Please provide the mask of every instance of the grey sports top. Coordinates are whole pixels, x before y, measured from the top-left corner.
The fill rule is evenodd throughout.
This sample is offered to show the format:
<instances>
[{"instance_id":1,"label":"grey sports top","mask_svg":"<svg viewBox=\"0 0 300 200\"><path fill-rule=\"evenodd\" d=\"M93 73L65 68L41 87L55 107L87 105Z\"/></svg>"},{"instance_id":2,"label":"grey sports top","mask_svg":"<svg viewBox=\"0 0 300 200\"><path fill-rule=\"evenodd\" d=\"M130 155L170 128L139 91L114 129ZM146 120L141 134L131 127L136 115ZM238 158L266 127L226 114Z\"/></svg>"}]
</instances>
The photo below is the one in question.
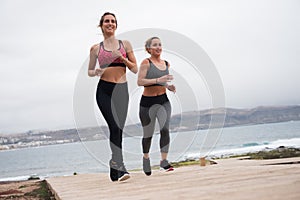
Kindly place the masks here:
<instances>
[{"instance_id":1,"label":"grey sports top","mask_svg":"<svg viewBox=\"0 0 300 200\"><path fill-rule=\"evenodd\" d=\"M168 62L166 61L165 60L166 68L165 70L161 70L154 65L150 59L148 59L149 61L150 66L145 78L150 79L158 78L162 76L170 74L169 73L168 66ZM145 86L143 87L156 86L163 86L167 84L165 83L156 83L158 84L154 84Z\"/></svg>"}]
</instances>

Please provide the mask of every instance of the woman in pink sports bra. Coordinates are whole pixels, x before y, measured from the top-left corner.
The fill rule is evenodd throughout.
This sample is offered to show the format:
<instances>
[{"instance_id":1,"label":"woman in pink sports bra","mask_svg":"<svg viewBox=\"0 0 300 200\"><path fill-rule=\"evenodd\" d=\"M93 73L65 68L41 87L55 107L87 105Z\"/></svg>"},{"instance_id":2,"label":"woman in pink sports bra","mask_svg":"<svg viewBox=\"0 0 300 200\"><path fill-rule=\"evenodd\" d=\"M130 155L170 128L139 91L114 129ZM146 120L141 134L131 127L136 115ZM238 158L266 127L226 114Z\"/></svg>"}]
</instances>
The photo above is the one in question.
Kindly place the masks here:
<instances>
[{"instance_id":1,"label":"woman in pink sports bra","mask_svg":"<svg viewBox=\"0 0 300 200\"><path fill-rule=\"evenodd\" d=\"M110 168L110 177L112 181L122 181L127 180L130 176L126 169L123 161L122 144L122 136L127 114L129 97L126 76L126 70L127 68L135 74L138 70L135 57L130 42L125 40L122 41L115 38L115 33L117 26L117 21L115 15L112 13L106 12L101 17L99 25L103 33L104 39L100 44L96 44L91 47L88 74L91 77L99 76L100 78L97 88L96 95L97 104L108 125L110 134L109 138L112 157L109 162ZM99 62L100 68L96 68L96 63Z\"/></svg>"}]
</instances>

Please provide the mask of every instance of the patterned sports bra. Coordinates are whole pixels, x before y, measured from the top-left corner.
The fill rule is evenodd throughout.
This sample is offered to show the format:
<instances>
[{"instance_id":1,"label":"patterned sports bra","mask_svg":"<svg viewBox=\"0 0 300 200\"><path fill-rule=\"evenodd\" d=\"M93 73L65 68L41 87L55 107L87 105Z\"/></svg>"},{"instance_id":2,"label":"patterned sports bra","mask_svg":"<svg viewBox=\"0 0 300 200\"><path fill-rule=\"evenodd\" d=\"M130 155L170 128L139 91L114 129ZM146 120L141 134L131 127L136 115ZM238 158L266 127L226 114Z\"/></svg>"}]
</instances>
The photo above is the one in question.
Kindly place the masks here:
<instances>
[{"instance_id":1,"label":"patterned sports bra","mask_svg":"<svg viewBox=\"0 0 300 200\"><path fill-rule=\"evenodd\" d=\"M105 50L103 42L100 43L100 44L98 56L98 60L100 67L100 68L113 67L117 67L115 66L122 67L126 67L126 66L119 57L114 56L112 55L112 51ZM119 50L123 57L127 58L127 56L125 48L122 41L120 39L119 41Z\"/></svg>"}]
</instances>

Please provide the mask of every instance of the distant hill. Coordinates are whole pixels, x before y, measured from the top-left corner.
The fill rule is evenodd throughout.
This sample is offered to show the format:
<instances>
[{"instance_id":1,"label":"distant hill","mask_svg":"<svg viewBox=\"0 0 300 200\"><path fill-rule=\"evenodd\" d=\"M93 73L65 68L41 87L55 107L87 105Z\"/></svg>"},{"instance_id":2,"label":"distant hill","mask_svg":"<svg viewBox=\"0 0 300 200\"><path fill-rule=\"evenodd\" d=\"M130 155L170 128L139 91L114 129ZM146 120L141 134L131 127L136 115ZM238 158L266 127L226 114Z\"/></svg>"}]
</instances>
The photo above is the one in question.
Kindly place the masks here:
<instances>
[{"instance_id":1,"label":"distant hill","mask_svg":"<svg viewBox=\"0 0 300 200\"><path fill-rule=\"evenodd\" d=\"M258 107L250 109L221 108L201 110L202 111L195 111L183 112L182 114L172 115L170 122L170 132L190 131L202 129L238 126L251 125L269 123L273 123L291 121L300 121L300 106L296 105L296 106ZM78 132L80 136L81 140L91 140L108 138L109 132L107 126L100 127L93 127L81 129ZM142 128L140 123L128 125L124 128L124 136L142 136ZM77 133L74 128L74 133ZM158 125L156 129L158 131Z\"/></svg>"},{"instance_id":2,"label":"distant hill","mask_svg":"<svg viewBox=\"0 0 300 200\"><path fill-rule=\"evenodd\" d=\"M274 123L290 121L300 121L300 106L296 105L294 106L278 106L268 107L263 106L250 109L221 108L201 110L202 111L195 111L183 112L182 114L172 115L170 123L170 131L172 132L189 131L220 127L225 127L240 126L270 123ZM80 129L71 129L54 131L34 132L29 132L21 134L0 136L0 145L9 144L28 144L34 142L40 142L41 145L62 143L95 140L104 139L108 138L109 133L106 125L101 127L92 127ZM140 123L129 125L124 128L124 136L142 136L142 128Z\"/></svg>"},{"instance_id":3,"label":"distant hill","mask_svg":"<svg viewBox=\"0 0 300 200\"><path fill-rule=\"evenodd\" d=\"M202 129L215 128L250 125L270 123L274 123L290 121L300 121L300 106L296 105L294 106L282 106L272 107L262 106L250 109L221 108L209 109L198 111L183 112L182 114L173 115L170 122L170 132L185 131L190 131ZM142 135L140 125L132 125L125 128L125 129L129 130L130 135L134 135L134 132L139 135Z\"/></svg>"},{"instance_id":4,"label":"distant hill","mask_svg":"<svg viewBox=\"0 0 300 200\"><path fill-rule=\"evenodd\" d=\"M191 122L195 121L195 118L199 119L198 125L189 123L188 129L190 130L200 129L204 129L218 127L226 127L239 126L269 123L273 123L291 121L296 121L300 120L300 106L296 105L297 106L287 106L267 107L263 106L250 109L244 109L224 108L210 109L204 110L197 112L186 112L181 115L185 115L185 120ZM172 125L174 126L175 119L183 118L179 115L172 116ZM217 120L212 121L213 118ZM224 124L217 124L224 122Z\"/></svg>"}]
</instances>

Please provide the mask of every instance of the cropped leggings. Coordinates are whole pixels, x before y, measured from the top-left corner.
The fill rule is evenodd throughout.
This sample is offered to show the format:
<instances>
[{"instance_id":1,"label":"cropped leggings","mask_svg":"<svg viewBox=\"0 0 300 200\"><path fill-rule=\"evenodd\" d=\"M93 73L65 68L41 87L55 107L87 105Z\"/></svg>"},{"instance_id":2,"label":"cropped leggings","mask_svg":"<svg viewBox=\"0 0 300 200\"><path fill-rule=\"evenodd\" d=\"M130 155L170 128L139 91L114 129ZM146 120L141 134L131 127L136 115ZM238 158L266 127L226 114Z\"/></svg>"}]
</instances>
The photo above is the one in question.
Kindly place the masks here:
<instances>
[{"instance_id":1,"label":"cropped leggings","mask_svg":"<svg viewBox=\"0 0 300 200\"><path fill-rule=\"evenodd\" d=\"M147 96L142 96L140 104L140 108L139 115L141 123L143 127L143 136L142 143L143 153L149 153L150 148L152 139L155 129L155 123L157 118L159 124L160 130L160 149L161 153L168 153L169 149L170 138L169 133L169 126L171 111L171 105L168 99L166 94L151 97Z\"/></svg>"},{"instance_id":2,"label":"cropped leggings","mask_svg":"<svg viewBox=\"0 0 300 200\"><path fill-rule=\"evenodd\" d=\"M100 80L97 87L96 98L97 104L102 114L108 125L110 134L109 137L110 142L110 146L112 153L112 160L118 163L123 163L122 146L122 139L123 129L125 124L128 108L129 96L127 83L115 83L109 82L102 80Z\"/></svg>"}]
</instances>

